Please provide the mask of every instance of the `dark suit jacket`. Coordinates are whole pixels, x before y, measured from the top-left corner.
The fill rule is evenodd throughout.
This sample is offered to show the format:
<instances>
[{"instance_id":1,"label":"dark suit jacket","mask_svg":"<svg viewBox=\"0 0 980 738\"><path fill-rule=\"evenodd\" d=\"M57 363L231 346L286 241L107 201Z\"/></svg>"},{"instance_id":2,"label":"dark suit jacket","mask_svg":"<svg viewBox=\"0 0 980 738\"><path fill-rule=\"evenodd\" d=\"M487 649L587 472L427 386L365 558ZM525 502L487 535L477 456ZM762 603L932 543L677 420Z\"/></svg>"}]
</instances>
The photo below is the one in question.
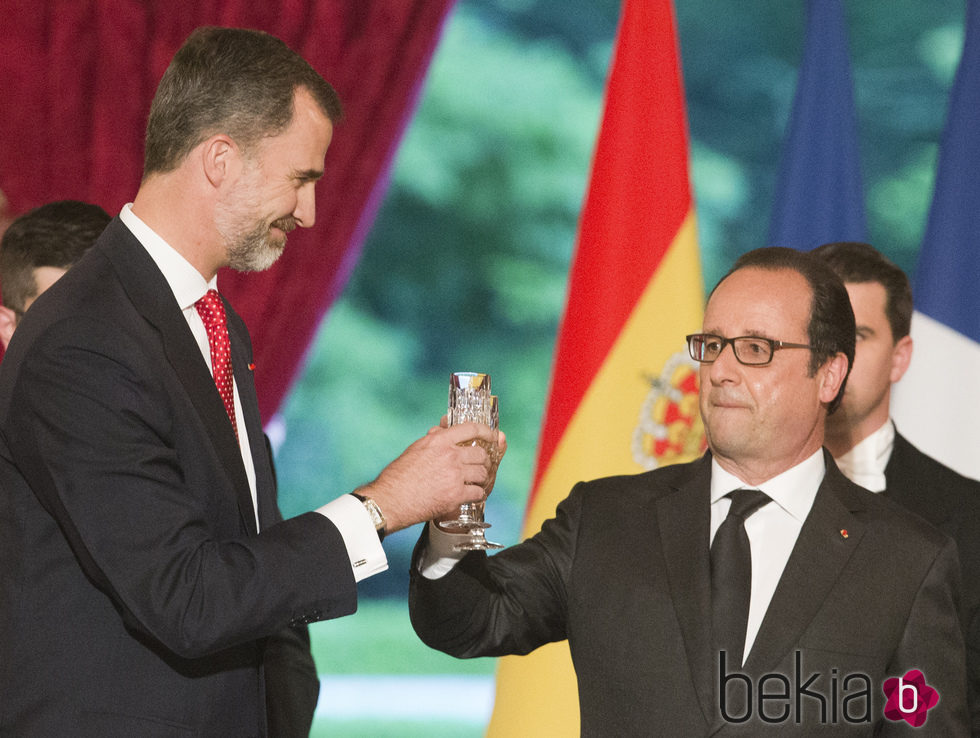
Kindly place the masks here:
<instances>
[{"instance_id":1,"label":"dark suit jacket","mask_svg":"<svg viewBox=\"0 0 980 738\"><path fill-rule=\"evenodd\" d=\"M567 638L578 679L582 733L586 736L663 736L760 735L769 729L757 717L740 726L721 720L716 693L721 676L710 646L709 511L710 458L689 464L667 467L643 474L602 479L577 485L537 536L490 557L471 553L443 579L428 581L412 570L410 605L414 628L426 644L460 657L526 653L545 643ZM954 543L914 515L846 480L827 453L827 474L784 571L743 671L757 684L767 674L783 675L790 684L789 718L770 727L777 734L794 727L798 715L806 735L905 734L906 723L883 722L883 680L918 667L942 696L921 735L965 735L966 714L963 640L956 614L958 567ZM845 677L861 674L871 679L871 723L847 724L839 711L835 724L821 725L820 700L804 696L795 708L796 687L815 674L819 677L808 687L825 695L828 724L845 696L861 692L861 681ZM859 719L866 710L851 701L849 715ZM771 678L766 692L783 689Z\"/></svg>"},{"instance_id":2,"label":"dark suit jacket","mask_svg":"<svg viewBox=\"0 0 980 738\"><path fill-rule=\"evenodd\" d=\"M319 696L320 684L316 666L311 651L308 627L304 624L288 625L266 640L263 655L263 667L268 735L277 738L309 738ZM278 504L278 487L270 440L264 435L265 446L271 469L271 476L276 488L275 525L283 520Z\"/></svg>"},{"instance_id":3,"label":"dark suit jacket","mask_svg":"<svg viewBox=\"0 0 980 738\"><path fill-rule=\"evenodd\" d=\"M921 516L954 539L957 545L962 575L962 607L967 649L967 668L972 731L973 735L980 735L980 482L963 476L921 452L902 436L896 432L893 450L886 468L886 488L885 495Z\"/></svg>"},{"instance_id":4,"label":"dark suit jacket","mask_svg":"<svg viewBox=\"0 0 980 738\"><path fill-rule=\"evenodd\" d=\"M279 523L271 464L262 433L251 369L251 349L244 323L228 308L234 368L255 468L261 534L257 534L252 502L237 442L205 362L161 272L118 218L70 273L40 297L19 328L0 368L0 663L0 736L253 736L266 734L263 664L266 638L286 627L351 613L356 607L356 588L341 534L325 517L313 512Z\"/></svg>"}]
</instances>

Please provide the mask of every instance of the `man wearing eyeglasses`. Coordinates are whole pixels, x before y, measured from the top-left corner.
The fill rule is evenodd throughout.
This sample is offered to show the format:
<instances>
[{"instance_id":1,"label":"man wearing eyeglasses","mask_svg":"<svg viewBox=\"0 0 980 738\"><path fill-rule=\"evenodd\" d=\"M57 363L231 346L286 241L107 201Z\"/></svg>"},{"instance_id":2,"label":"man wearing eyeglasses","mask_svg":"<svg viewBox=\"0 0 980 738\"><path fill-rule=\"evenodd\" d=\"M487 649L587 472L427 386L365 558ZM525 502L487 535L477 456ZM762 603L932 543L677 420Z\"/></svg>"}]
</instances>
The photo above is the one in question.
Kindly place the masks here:
<instances>
[{"instance_id":1,"label":"man wearing eyeglasses","mask_svg":"<svg viewBox=\"0 0 980 738\"><path fill-rule=\"evenodd\" d=\"M715 288L706 306L703 332L688 337L689 352L700 364L700 407L710 450L701 460L645 473L578 483L536 537L491 557L472 552L454 566L437 533L423 532L413 566L410 605L414 628L425 643L459 657L523 654L549 642L568 639L578 681L582 735L758 735L795 729L809 735L899 735L925 720L925 735L966 736L964 644L957 618L958 578L955 544L927 523L844 478L823 446L825 418L838 406L855 351L854 319L846 290L831 270L811 254L769 247L745 254Z\"/></svg>"}]
</instances>

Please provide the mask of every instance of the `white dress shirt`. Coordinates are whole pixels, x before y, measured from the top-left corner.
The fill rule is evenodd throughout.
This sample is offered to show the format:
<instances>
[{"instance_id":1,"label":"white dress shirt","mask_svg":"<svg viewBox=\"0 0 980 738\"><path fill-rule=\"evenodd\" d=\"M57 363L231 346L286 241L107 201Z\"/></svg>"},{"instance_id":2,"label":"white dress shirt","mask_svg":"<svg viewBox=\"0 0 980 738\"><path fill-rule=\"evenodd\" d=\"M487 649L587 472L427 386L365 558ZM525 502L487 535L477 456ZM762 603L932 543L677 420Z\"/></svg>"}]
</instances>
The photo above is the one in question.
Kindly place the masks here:
<instances>
[{"instance_id":1,"label":"white dress shirt","mask_svg":"<svg viewBox=\"0 0 980 738\"><path fill-rule=\"evenodd\" d=\"M841 471L852 481L873 492L880 493L886 489L885 471L894 447L895 427L890 417L880 428L868 436L843 455L835 460Z\"/></svg>"},{"instance_id":2,"label":"white dress shirt","mask_svg":"<svg viewBox=\"0 0 980 738\"><path fill-rule=\"evenodd\" d=\"M217 289L216 277L208 281L181 255L135 214L130 203L121 208L120 218L146 250L165 277L209 368L213 372L207 331L194 304L211 289ZM330 519L340 532L345 543L356 582L387 569L387 560L373 524L362 503L350 495L344 495L316 510ZM258 526L256 479L237 383L234 383L234 401L239 443Z\"/></svg>"},{"instance_id":3,"label":"white dress shirt","mask_svg":"<svg viewBox=\"0 0 980 738\"><path fill-rule=\"evenodd\" d=\"M773 595L826 471L822 448L810 457L794 467L761 484L749 485L723 469L716 460L712 458L711 493L711 524L709 545L728 512L731 501L726 495L737 488L758 489L766 493L772 501L762 507L745 521L745 528L750 544L752 560L751 595L743 659L747 659Z\"/></svg>"}]
</instances>

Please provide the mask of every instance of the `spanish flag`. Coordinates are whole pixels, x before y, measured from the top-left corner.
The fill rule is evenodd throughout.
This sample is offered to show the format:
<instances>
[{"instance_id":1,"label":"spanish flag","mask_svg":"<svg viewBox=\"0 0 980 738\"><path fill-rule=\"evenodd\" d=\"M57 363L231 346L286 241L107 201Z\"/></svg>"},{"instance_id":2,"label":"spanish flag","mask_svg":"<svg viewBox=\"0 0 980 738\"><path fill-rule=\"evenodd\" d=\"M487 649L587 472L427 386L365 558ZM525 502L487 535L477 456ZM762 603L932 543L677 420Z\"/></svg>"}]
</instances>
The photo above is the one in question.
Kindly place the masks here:
<instances>
[{"instance_id":1,"label":"spanish flag","mask_svg":"<svg viewBox=\"0 0 980 738\"><path fill-rule=\"evenodd\" d=\"M608 80L604 111L570 276L565 312L560 329L532 491L523 534L533 535L577 481L609 475L636 472L697 457L705 448L697 404L697 368L687 356L684 335L700 330L704 297L688 168L688 141L675 22L671 0L625 0ZM487 735L578 736L579 728L577 686L566 642L540 648L528 656L503 657L498 664L496 702Z\"/></svg>"}]
</instances>

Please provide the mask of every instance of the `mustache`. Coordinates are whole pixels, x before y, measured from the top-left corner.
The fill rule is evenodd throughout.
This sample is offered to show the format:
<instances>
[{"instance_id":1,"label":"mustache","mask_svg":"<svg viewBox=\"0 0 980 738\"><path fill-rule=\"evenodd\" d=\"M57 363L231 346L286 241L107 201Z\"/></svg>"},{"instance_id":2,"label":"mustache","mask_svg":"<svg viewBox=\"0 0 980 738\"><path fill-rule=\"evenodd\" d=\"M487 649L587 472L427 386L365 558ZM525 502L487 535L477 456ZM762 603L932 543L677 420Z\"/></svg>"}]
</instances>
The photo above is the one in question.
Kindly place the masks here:
<instances>
[{"instance_id":1,"label":"mustache","mask_svg":"<svg viewBox=\"0 0 980 738\"><path fill-rule=\"evenodd\" d=\"M291 216L285 216L285 217L278 219L271 224L271 227L277 228L287 234L296 228L296 220Z\"/></svg>"}]
</instances>

